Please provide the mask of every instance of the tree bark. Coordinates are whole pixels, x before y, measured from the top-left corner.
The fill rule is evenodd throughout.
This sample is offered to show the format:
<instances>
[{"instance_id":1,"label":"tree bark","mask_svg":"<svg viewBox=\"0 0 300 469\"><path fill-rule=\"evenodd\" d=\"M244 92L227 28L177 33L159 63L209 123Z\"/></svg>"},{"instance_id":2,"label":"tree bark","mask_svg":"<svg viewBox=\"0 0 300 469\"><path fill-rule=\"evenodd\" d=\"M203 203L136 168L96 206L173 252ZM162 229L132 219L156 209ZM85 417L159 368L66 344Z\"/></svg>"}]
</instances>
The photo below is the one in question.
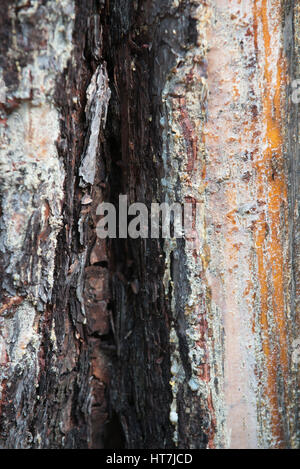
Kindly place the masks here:
<instances>
[{"instance_id":1,"label":"tree bark","mask_svg":"<svg viewBox=\"0 0 300 469\"><path fill-rule=\"evenodd\" d=\"M0 383L0 448L297 448L299 444L299 369L296 349L299 339L299 141L298 106L292 99L293 81L299 77L299 2L274 0L84 0L30 0L5 0L0 20L1 228ZM105 201L118 205L120 193L128 196L129 203L191 202L198 208L193 237L162 239L98 239L96 233L98 203Z\"/></svg>"},{"instance_id":2,"label":"tree bark","mask_svg":"<svg viewBox=\"0 0 300 469\"><path fill-rule=\"evenodd\" d=\"M99 119L98 135L102 128L108 100L108 81L102 59L102 43L99 5L92 1L76 2L69 0L57 1L4 1L1 19L1 199L2 203L1 234L2 296L1 301L1 427L0 441L3 448L47 448L102 447L102 428L107 417L105 403L107 373L104 355L100 355L99 346L100 336L107 333L108 276L105 268L97 265L91 269L89 261L94 240L92 231L91 204L86 204L84 197L93 190L84 180L85 172L80 176L81 163L90 152L88 147L93 121ZM101 293L96 293L86 286L95 276L101 285ZM101 361L101 370L91 369L91 361ZM88 108L86 92L90 83L91 102ZM94 200L99 196L100 188L94 187ZM102 104L101 109L95 105L97 98ZM102 75L96 84L94 77ZM102 78L102 89L97 88Z\"/></svg>"}]
</instances>

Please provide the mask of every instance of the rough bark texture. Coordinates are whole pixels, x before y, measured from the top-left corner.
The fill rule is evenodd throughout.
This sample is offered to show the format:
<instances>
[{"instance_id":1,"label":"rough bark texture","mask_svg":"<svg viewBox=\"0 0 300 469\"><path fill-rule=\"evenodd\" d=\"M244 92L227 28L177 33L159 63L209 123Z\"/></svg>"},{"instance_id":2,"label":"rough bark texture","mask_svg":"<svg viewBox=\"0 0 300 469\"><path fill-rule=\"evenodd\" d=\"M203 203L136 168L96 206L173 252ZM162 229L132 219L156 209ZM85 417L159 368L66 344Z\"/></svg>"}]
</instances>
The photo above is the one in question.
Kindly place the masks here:
<instances>
[{"instance_id":1,"label":"rough bark texture","mask_svg":"<svg viewBox=\"0 0 300 469\"><path fill-rule=\"evenodd\" d=\"M300 78L299 59L300 44L299 31L300 12L298 2L274 0L86 0L82 0L5 0L0 21L0 155L1 209L0 404L0 448L118 448L295 448L299 446L299 368L293 357L295 340L299 339L299 137L298 106L292 102L292 80ZM193 227L195 238L98 240L96 236L96 209L101 200L118 204L119 193L128 195L129 203L192 202L200 207Z\"/></svg>"},{"instance_id":2,"label":"rough bark texture","mask_svg":"<svg viewBox=\"0 0 300 469\"><path fill-rule=\"evenodd\" d=\"M105 404L107 372L104 356L100 355L100 336L107 334L109 328L107 315L108 285L107 269L97 264L98 259L90 259L95 238L90 212L96 208L89 201L91 196L96 203L101 196L100 187L93 189L84 179L88 172L84 165L85 158L94 158L88 144L95 132L93 124L97 126L97 138L102 131L109 97L105 65L101 63L102 43L99 5L92 1L80 2L60 1L6 1L1 18L1 196L2 206L1 229L2 298L1 315L1 446L18 448L39 447L102 447L102 427L107 418ZM94 150L97 154L97 173L100 153L94 141Z\"/></svg>"}]
</instances>

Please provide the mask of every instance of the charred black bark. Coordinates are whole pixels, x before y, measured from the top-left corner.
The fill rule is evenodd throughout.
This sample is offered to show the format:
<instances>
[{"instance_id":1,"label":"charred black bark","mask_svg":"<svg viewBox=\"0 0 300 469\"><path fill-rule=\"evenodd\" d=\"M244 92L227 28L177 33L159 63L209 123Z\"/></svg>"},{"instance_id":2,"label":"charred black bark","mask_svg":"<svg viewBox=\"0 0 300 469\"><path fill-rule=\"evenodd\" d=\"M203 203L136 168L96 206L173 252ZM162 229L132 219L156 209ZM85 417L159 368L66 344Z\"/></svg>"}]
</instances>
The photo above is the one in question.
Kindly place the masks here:
<instances>
[{"instance_id":1,"label":"charred black bark","mask_svg":"<svg viewBox=\"0 0 300 469\"><path fill-rule=\"evenodd\" d=\"M184 310L188 295L189 287L187 280L188 272L185 265L184 241L178 243L171 271L176 307L175 313L171 311L171 291L166 295L164 281L166 262L164 244L168 241L161 239L120 239L112 240L109 247L114 333L117 355L113 361L110 389L110 406L121 422L126 441L126 446L130 448L172 448L174 428L169 418L172 395L170 383L172 376L170 372L170 325L173 320L180 337L180 349L181 357L190 379L190 361L186 344ZM174 8L171 1L146 2L112 1L106 11L104 30L104 43L108 44L106 57L112 94L108 117L105 154L108 168L108 186L107 199L118 206L118 195L128 195L128 203L142 202L150 209L152 202L166 202L166 192L162 180L166 176L163 161L162 123L164 103L162 93L179 53L184 55L184 51L194 44L195 32L189 2L181 2L179 8ZM181 423L178 439L179 447L206 447L207 439L203 429L203 410L200 402L194 401L191 390L182 385L180 400L185 403L177 409ZM188 406L191 414L185 413Z\"/></svg>"}]
</instances>

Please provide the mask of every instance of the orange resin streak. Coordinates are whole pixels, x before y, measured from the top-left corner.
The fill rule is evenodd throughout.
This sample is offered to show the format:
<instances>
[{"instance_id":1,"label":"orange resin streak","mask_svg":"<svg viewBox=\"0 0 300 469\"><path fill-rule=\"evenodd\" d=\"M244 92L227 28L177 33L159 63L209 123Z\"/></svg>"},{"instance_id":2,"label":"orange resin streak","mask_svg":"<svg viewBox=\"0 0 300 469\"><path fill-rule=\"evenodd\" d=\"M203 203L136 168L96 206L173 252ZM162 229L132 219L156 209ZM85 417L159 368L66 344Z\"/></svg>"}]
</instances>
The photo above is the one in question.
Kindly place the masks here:
<instances>
[{"instance_id":1,"label":"orange resin streak","mask_svg":"<svg viewBox=\"0 0 300 469\"><path fill-rule=\"evenodd\" d=\"M254 8L255 35L257 33L257 27L260 21L264 47L264 57L258 57L258 61L264 61L264 87L261 91L262 95L262 124L266 128L263 140L263 151L261 155L257 155L256 164L258 192L258 200L267 201L266 210L261 213L260 220L256 225L254 233L258 263L258 273L260 289L262 340L263 351L266 361L267 385L265 391L269 401L271 416L271 430L275 448L284 446L282 423L279 408L277 383L278 373L281 369L284 380L288 375L288 366L287 343L285 323L284 286L284 273L283 242L280 233L282 225L281 214L286 211L287 192L286 183L283 171L283 140L281 128L282 113L281 90L284 84L284 63L281 53L278 62L275 66L271 62L273 58L272 51L271 38L279 35L281 16L280 7L276 16L276 24L270 25L269 11L267 7L267 0L262 0L262 2L254 1ZM271 340L272 328L269 322L270 308L275 325L280 349L276 346L272 347ZM274 173L274 165L279 168L278 174ZM276 89L274 90L274 76L276 72ZM267 226L270 234L268 239Z\"/></svg>"}]
</instances>

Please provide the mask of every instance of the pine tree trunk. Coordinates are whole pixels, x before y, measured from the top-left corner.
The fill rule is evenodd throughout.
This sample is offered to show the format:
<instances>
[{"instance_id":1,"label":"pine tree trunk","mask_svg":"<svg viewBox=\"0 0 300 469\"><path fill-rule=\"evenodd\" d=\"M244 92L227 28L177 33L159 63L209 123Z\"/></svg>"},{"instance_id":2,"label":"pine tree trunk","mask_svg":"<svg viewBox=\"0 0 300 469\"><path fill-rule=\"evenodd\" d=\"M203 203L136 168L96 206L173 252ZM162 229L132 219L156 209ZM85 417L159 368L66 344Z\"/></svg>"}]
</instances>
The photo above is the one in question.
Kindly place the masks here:
<instances>
[{"instance_id":1,"label":"pine tree trunk","mask_svg":"<svg viewBox=\"0 0 300 469\"><path fill-rule=\"evenodd\" d=\"M297 348L299 344L299 188L298 107L293 98L293 81L299 77L299 2L275 0L84 0L4 0L0 24L0 182L1 197L0 242L2 283L0 290L0 448L295 448L299 446L299 373ZM119 204L119 194L127 195L129 203L193 203L198 209L193 239L98 239L96 233L98 204L103 201Z\"/></svg>"}]
</instances>

